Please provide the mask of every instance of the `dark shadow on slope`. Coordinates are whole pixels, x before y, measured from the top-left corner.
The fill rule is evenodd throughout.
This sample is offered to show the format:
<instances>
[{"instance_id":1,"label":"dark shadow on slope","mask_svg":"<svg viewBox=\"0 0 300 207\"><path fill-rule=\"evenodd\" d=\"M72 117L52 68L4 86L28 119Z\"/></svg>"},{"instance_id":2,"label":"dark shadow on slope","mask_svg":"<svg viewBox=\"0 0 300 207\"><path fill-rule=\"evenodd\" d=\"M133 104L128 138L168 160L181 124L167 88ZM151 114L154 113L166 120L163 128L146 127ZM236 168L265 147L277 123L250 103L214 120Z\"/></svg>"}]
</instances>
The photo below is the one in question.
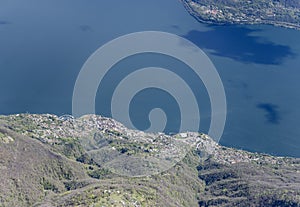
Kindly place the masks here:
<instances>
[{"instance_id":1,"label":"dark shadow on slope","mask_svg":"<svg viewBox=\"0 0 300 207\"><path fill-rule=\"evenodd\" d=\"M230 26L211 26L212 30L206 31L201 31L193 30L188 32L184 37L188 39L193 42L202 49L206 49L213 50L212 54L233 59L234 60L246 63L253 63L271 65L278 65L283 63L286 58L295 56L294 54L289 46L276 44L272 42L265 40L257 36L251 36L251 33L259 31L259 30L250 29L245 27L234 26Z\"/></svg>"}]
</instances>

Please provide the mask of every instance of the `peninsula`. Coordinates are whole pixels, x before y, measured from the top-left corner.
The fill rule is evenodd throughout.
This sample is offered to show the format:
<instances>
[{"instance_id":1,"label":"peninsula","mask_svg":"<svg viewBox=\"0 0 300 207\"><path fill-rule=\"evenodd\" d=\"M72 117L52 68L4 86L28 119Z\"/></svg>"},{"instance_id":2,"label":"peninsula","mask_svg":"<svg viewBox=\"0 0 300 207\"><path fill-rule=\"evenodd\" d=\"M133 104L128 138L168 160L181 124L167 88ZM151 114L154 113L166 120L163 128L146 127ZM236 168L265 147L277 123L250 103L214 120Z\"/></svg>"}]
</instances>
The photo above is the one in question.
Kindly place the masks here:
<instances>
[{"instance_id":1,"label":"peninsula","mask_svg":"<svg viewBox=\"0 0 300 207\"><path fill-rule=\"evenodd\" d=\"M199 21L204 23L217 24L266 24L296 29L300 30L300 1L294 0L250 0L246 1L238 0L181 0L188 12Z\"/></svg>"}]
</instances>

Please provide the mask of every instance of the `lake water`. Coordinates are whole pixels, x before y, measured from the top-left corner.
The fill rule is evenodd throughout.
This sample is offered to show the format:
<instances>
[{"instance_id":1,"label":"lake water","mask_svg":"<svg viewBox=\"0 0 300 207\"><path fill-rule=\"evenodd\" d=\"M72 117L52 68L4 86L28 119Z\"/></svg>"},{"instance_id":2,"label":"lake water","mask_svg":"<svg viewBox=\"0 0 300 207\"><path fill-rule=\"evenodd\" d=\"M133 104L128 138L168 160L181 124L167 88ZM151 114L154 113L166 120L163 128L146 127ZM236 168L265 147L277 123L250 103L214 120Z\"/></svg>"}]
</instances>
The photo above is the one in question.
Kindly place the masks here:
<instances>
[{"instance_id":1,"label":"lake water","mask_svg":"<svg viewBox=\"0 0 300 207\"><path fill-rule=\"evenodd\" d=\"M206 52L215 65L223 82L227 98L228 109L227 120L224 133L220 141L224 145L249 150L274 154L300 157L300 127L298 126L300 114L299 104L300 100L300 66L300 31L269 26L210 26L201 24L189 15L178 0L133 0L129 1L117 0L86 1L80 0L50 0L36 1L6 0L1 2L0 13L0 114L9 114L25 112L34 113L52 113L60 115L72 113L72 93L77 76L86 59L103 44L122 35L134 32L149 30L170 32L189 39ZM199 82L193 79L193 74L184 71L184 66L170 58L145 53L142 58L137 55L124 60L109 73L111 82L105 91L98 91L96 112L109 117L108 96L123 75L117 72L118 66L128 73L134 68L153 66L170 67L176 70L188 79L193 87L199 87L197 98L201 103L201 130L206 132L209 125L209 112L210 108L207 94ZM173 98L163 91L150 89L138 94L132 102L131 111L133 122L140 129L147 129L147 113L154 107L163 108L170 119L167 125L166 131L175 133L179 123L179 109Z\"/></svg>"}]
</instances>

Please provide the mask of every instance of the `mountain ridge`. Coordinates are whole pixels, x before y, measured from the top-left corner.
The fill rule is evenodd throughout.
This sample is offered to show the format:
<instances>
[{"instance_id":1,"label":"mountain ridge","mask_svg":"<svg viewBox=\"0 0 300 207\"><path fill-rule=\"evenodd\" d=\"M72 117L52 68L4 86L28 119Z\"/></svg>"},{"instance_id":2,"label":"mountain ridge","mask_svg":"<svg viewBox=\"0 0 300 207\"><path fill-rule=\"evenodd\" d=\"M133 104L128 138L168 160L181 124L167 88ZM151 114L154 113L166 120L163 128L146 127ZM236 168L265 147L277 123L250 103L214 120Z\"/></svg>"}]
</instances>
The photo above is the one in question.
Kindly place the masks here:
<instances>
[{"instance_id":1,"label":"mountain ridge","mask_svg":"<svg viewBox=\"0 0 300 207\"><path fill-rule=\"evenodd\" d=\"M112 119L94 115L89 115L76 119L61 119L57 116L48 114L44 115L19 114L8 116L0 116L0 172L1 176L0 201L0 206L300 206L300 159L294 158L278 157L228 148L218 144L205 134L188 132L170 136L161 133L151 134L128 129L121 124ZM139 158L137 164L133 158Z\"/></svg>"}]
</instances>

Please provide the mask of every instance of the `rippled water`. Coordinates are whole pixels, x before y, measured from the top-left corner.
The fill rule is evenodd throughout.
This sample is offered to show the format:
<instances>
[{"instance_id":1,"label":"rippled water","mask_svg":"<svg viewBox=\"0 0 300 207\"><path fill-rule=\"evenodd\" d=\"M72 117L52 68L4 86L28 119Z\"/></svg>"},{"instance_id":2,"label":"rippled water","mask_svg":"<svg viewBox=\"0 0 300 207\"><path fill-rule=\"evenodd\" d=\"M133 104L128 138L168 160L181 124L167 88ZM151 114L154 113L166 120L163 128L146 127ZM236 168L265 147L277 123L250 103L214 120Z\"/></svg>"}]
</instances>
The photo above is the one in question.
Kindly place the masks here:
<instances>
[{"instance_id":1,"label":"rippled water","mask_svg":"<svg viewBox=\"0 0 300 207\"><path fill-rule=\"evenodd\" d=\"M71 114L73 88L78 74L85 61L95 50L108 41L125 34L139 31L150 30L166 31L187 38L204 50L214 63L221 77L226 91L228 106L227 122L221 143L225 145L255 151L300 157L300 134L299 119L300 87L299 78L300 52L299 31L269 26L210 26L199 23L187 13L178 0L154 0L108 1L59 0L27 1L1 1L0 15L0 114L7 114L24 112L37 113ZM190 72L173 59L152 54L147 54L142 57L138 55L125 59L108 74L113 81L108 81L107 90L98 91L96 100L97 106L97 113L109 116L109 99L110 93L123 75L135 68L152 65L171 68L187 78L192 86L200 89L196 97L201 103L201 131L208 131L210 116L210 107L206 91ZM169 118L166 131L175 133L180 123L178 104L163 91L149 89L137 94L131 105L132 120L139 129L145 130L149 123L146 119L151 108L159 107L164 109ZM116 71L118 67L122 68L123 74Z\"/></svg>"}]
</instances>

